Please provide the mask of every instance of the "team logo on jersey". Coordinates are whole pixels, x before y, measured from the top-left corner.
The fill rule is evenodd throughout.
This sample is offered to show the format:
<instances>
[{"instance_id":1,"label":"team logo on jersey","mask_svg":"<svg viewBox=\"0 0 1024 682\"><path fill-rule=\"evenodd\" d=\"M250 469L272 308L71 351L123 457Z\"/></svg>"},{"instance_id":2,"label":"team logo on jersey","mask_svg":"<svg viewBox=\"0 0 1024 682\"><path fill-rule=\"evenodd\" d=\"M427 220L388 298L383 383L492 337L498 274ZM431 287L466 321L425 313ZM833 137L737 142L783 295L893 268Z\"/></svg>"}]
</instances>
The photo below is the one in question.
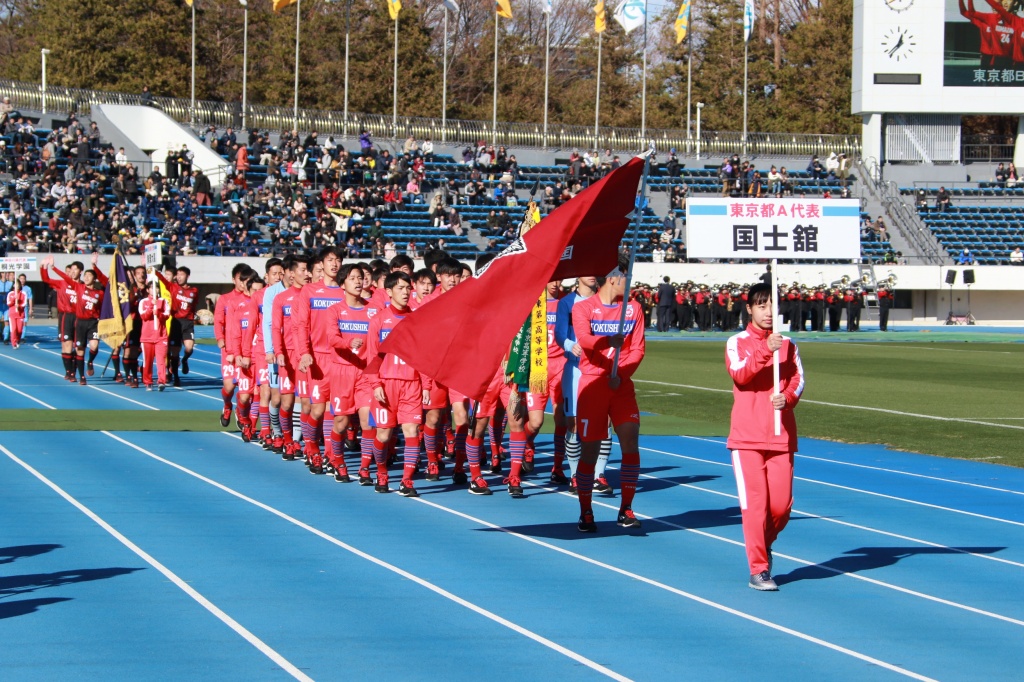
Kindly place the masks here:
<instances>
[{"instance_id":1,"label":"team logo on jersey","mask_svg":"<svg viewBox=\"0 0 1024 682\"><path fill-rule=\"evenodd\" d=\"M289 305L286 305L282 306L282 315L285 317L290 317L291 315L291 306Z\"/></svg>"},{"instance_id":2,"label":"team logo on jersey","mask_svg":"<svg viewBox=\"0 0 1024 682\"><path fill-rule=\"evenodd\" d=\"M546 321L548 325L555 325L557 320L557 313L552 312L548 312L546 317Z\"/></svg>"},{"instance_id":3,"label":"team logo on jersey","mask_svg":"<svg viewBox=\"0 0 1024 682\"><path fill-rule=\"evenodd\" d=\"M242 319L241 322L241 328L246 330L249 326L249 320L247 319Z\"/></svg>"},{"instance_id":4,"label":"team logo on jersey","mask_svg":"<svg viewBox=\"0 0 1024 682\"><path fill-rule=\"evenodd\" d=\"M389 336L392 331L391 329L387 329L381 328L379 336L379 340L382 342Z\"/></svg>"},{"instance_id":5,"label":"team logo on jersey","mask_svg":"<svg viewBox=\"0 0 1024 682\"><path fill-rule=\"evenodd\" d=\"M310 306L311 310L325 310L338 303L340 299L326 298L310 298Z\"/></svg>"},{"instance_id":6,"label":"team logo on jersey","mask_svg":"<svg viewBox=\"0 0 1024 682\"><path fill-rule=\"evenodd\" d=\"M492 264L502 257L513 256L527 252L527 247L521 236L515 240L510 244L474 275L475 279L483 276Z\"/></svg>"},{"instance_id":7,"label":"team logo on jersey","mask_svg":"<svg viewBox=\"0 0 1024 682\"><path fill-rule=\"evenodd\" d=\"M619 333L619 321L614 321L591 320L591 331L594 335L603 336L612 336ZM623 324L621 333L624 335L631 333L635 325L635 321L627 321Z\"/></svg>"},{"instance_id":8,"label":"team logo on jersey","mask_svg":"<svg viewBox=\"0 0 1024 682\"><path fill-rule=\"evenodd\" d=\"M338 328L341 333L359 334L364 335L368 333L368 321L354 320L338 320Z\"/></svg>"}]
</instances>

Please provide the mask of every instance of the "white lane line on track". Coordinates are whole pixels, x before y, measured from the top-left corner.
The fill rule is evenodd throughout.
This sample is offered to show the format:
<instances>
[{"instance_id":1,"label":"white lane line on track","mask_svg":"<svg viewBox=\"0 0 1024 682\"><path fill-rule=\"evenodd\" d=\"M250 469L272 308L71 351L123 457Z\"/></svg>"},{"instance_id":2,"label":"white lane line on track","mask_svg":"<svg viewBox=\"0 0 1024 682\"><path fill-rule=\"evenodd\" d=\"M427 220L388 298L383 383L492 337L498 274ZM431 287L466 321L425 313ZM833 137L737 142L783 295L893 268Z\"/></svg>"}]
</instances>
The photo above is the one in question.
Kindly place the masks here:
<instances>
[{"instance_id":1,"label":"white lane line on track","mask_svg":"<svg viewBox=\"0 0 1024 682\"><path fill-rule=\"evenodd\" d=\"M963 423L1015 430L1024 430L1024 426L1004 424L980 420L946 417L901 411L883 408L818 401L807 399L801 399L801 403L855 410L869 411L895 415L929 420L946 422ZM649 380L633 379L634 383L641 384L648 384L720 393L731 393L731 389L722 389Z\"/></svg>"},{"instance_id":2,"label":"white lane line on track","mask_svg":"<svg viewBox=\"0 0 1024 682\"><path fill-rule=\"evenodd\" d=\"M28 399L50 410L56 410L57 408L46 403L5 383L0 382L0 387L6 388L11 391Z\"/></svg>"},{"instance_id":3,"label":"white lane line on track","mask_svg":"<svg viewBox=\"0 0 1024 682\"><path fill-rule=\"evenodd\" d=\"M243 494L203 475L151 452L110 432L100 431L105 435L157 461L167 465L272 514L337 546L361 558L417 584L445 598L542 645L612 679L622 682L630 682L628 678L580 654L454 594L428 581L346 543L277 509ZM238 438L232 434L221 432L230 437Z\"/></svg>"},{"instance_id":4,"label":"white lane line on track","mask_svg":"<svg viewBox=\"0 0 1024 682\"><path fill-rule=\"evenodd\" d=\"M200 605L297 680L312 682L312 679L268 645L201 594L180 577L134 543L87 507L31 466L19 458L1 444L0 450L10 459L23 468L98 525L136 555L158 571Z\"/></svg>"},{"instance_id":5,"label":"white lane line on track","mask_svg":"<svg viewBox=\"0 0 1024 682\"><path fill-rule=\"evenodd\" d=\"M117 394L99 387L89 382L85 387L97 391L142 407L154 411L159 411L159 408ZM63 379L62 375L58 373L6 355L0 355L1 358L15 362L31 368L57 377ZM58 355L60 353L54 353L45 349L36 349L42 352Z\"/></svg>"},{"instance_id":6,"label":"white lane line on track","mask_svg":"<svg viewBox=\"0 0 1024 682\"><path fill-rule=\"evenodd\" d=\"M804 477L794 476L795 480L801 481L887 499L968 516L1003 523L1020 527L1024 527L1024 522L1020 522L925 502L842 485ZM641 450L663 454L673 457L731 468L731 464L712 460L684 455L648 447L640 447ZM696 440L718 444L724 446L724 442L704 438L685 436L678 436L682 438Z\"/></svg>"}]
</instances>

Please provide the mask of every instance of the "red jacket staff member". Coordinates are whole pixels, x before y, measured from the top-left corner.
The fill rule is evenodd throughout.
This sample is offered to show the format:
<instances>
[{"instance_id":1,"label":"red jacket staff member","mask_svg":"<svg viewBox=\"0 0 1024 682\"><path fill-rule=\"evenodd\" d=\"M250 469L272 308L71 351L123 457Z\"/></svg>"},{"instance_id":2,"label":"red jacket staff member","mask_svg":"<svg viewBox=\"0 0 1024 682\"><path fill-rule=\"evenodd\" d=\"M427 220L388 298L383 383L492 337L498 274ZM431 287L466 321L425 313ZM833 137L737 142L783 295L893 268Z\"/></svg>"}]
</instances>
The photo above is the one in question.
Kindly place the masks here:
<instances>
[{"instance_id":1,"label":"red jacket staff member","mask_svg":"<svg viewBox=\"0 0 1024 682\"><path fill-rule=\"evenodd\" d=\"M793 457L797 449L797 432L793 409L798 402L804 388L803 370L796 343L772 331L772 290L769 284L757 284L749 290L747 309L752 318L748 328L727 340L726 364L733 381L734 404L728 441L737 482L746 550L751 577L748 585L755 590L772 591L779 589L771 577L773 543L787 524L792 506ZM775 350L780 350L780 394L774 393L773 356ZM781 411L781 435L775 436L774 411Z\"/></svg>"},{"instance_id":2,"label":"red jacket staff member","mask_svg":"<svg viewBox=\"0 0 1024 682\"><path fill-rule=\"evenodd\" d=\"M153 369L156 368L158 389L164 392L167 381L167 358L168 336L166 321L172 314L171 305L163 298L158 295L155 285L151 285L151 295L140 300L138 305L139 315L142 322L140 338L142 349L142 365L143 383L148 391L153 391Z\"/></svg>"}]
</instances>

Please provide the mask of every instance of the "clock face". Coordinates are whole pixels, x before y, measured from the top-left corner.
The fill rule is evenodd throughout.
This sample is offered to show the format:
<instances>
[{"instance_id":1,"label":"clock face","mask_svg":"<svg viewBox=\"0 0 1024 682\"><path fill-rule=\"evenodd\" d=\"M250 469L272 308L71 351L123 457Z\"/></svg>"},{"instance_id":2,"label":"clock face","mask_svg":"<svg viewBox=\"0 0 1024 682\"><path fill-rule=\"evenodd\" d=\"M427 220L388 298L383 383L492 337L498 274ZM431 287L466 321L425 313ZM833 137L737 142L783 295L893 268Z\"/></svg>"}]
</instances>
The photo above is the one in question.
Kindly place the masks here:
<instances>
[{"instance_id":1,"label":"clock face","mask_svg":"<svg viewBox=\"0 0 1024 682\"><path fill-rule=\"evenodd\" d=\"M881 45L882 49L889 58L898 62L910 58L914 51L916 44L916 40L907 29L896 27L888 30L882 40Z\"/></svg>"},{"instance_id":2,"label":"clock face","mask_svg":"<svg viewBox=\"0 0 1024 682\"><path fill-rule=\"evenodd\" d=\"M913 4L914 0L883 0L888 8L896 12L902 12L908 10Z\"/></svg>"}]
</instances>

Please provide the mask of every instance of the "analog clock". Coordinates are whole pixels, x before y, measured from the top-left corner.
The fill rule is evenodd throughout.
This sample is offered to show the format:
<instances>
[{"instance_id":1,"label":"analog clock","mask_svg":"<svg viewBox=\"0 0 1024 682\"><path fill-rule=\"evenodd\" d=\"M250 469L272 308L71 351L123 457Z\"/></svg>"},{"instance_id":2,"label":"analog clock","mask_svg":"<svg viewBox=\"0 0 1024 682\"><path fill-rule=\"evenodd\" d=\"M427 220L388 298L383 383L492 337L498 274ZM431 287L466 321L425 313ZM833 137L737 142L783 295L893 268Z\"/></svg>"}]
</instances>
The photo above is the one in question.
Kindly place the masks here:
<instances>
[{"instance_id":1,"label":"analog clock","mask_svg":"<svg viewBox=\"0 0 1024 682\"><path fill-rule=\"evenodd\" d=\"M914 0L884 0L886 6L891 10L897 12L902 12L910 9L913 4Z\"/></svg>"},{"instance_id":2,"label":"analog clock","mask_svg":"<svg viewBox=\"0 0 1024 682\"><path fill-rule=\"evenodd\" d=\"M888 30L883 38L881 42L881 48L889 58L898 62L910 58L914 51L916 44L916 40L906 28L895 27Z\"/></svg>"}]
</instances>

